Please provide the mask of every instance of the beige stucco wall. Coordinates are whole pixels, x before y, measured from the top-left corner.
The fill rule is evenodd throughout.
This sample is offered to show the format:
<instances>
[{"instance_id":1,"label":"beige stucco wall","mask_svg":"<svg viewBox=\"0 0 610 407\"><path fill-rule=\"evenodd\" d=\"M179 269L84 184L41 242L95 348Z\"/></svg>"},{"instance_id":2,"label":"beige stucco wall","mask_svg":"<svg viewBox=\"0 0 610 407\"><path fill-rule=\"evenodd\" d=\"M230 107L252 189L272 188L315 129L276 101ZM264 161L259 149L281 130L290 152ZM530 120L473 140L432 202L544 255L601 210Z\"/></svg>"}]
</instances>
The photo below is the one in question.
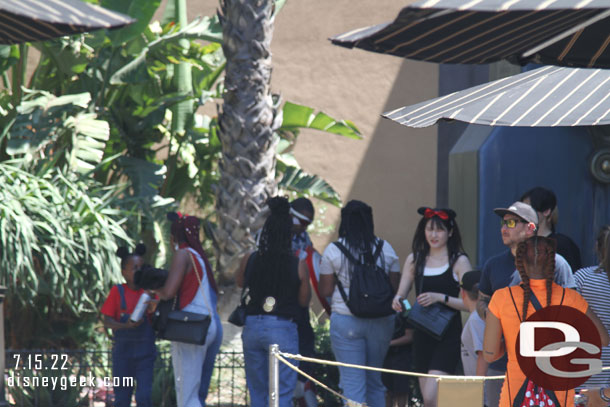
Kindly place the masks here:
<instances>
[{"instance_id":1,"label":"beige stucco wall","mask_svg":"<svg viewBox=\"0 0 610 407\"><path fill-rule=\"evenodd\" d=\"M403 60L399 58L335 46L328 41L329 37L360 27L379 23L393 19L404 4L391 0L289 0L277 18L272 45L274 67L272 82L272 92L281 93L284 99L320 109L333 117L352 119L366 137L361 142L312 131L302 132L295 150L296 157L305 170L323 177L340 192L344 200L360 199L373 206L377 234L391 241L403 262L406 257L416 223L419 219L415 209L422 205L433 205L435 201L436 175L436 129L412 130L379 117L382 112L437 96L438 70L437 65ZM215 0L197 1L188 0L189 18L215 13L219 3ZM337 225L339 214L338 208L328 207L326 222ZM334 235L312 236L317 247L322 250Z\"/></svg>"}]
</instances>

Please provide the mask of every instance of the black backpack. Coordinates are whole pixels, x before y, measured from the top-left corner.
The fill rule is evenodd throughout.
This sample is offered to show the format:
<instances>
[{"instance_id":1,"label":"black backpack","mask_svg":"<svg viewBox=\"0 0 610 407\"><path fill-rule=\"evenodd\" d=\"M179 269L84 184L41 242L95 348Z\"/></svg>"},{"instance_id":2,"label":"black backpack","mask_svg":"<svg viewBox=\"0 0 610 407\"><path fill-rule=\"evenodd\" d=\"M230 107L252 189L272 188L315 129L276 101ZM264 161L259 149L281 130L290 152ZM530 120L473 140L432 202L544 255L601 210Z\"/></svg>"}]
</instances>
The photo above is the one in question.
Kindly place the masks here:
<instances>
[{"instance_id":1,"label":"black backpack","mask_svg":"<svg viewBox=\"0 0 610 407\"><path fill-rule=\"evenodd\" d=\"M380 239L377 245L371 262L367 263L357 260L344 245L339 242L333 242L353 265L353 270L350 281L349 298L347 296L341 282L335 273L335 279L340 293L346 305L354 316L362 318L375 318L384 317L393 314L392 304L393 298L393 290L388 275L383 268L378 266L376 263L381 253L383 247L384 241Z\"/></svg>"}]
</instances>

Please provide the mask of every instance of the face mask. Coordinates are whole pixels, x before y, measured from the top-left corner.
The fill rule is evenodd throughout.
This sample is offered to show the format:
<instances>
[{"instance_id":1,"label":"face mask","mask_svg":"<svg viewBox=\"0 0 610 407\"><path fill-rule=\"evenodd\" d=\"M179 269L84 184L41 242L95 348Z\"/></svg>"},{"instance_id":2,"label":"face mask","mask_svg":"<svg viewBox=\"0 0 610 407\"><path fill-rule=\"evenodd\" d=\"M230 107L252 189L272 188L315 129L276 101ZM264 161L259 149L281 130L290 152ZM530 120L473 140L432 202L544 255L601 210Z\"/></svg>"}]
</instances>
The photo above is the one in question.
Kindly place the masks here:
<instances>
[{"instance_id":1,"label":"face mask","mask_svg":"<svg viewBox=\"0 0 610 407\"><path fill-rule=\"evenodd\" d=\"M174 246L175 251L178 251L179 249L179 244L177 243L175 243Z\"/></svg>"}]
</instances>

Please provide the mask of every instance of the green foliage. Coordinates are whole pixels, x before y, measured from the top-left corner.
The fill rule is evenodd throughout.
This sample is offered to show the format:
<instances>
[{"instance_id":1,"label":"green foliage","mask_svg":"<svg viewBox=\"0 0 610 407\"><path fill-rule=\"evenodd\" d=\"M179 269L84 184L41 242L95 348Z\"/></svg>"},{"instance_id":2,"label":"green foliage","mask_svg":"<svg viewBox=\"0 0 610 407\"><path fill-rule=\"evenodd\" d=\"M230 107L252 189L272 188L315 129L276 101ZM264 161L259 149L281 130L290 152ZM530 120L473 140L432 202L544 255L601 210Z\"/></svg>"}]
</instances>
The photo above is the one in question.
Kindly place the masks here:
<instances>
[{"instance_id":1,"label":"green foliage","mask_svg":"<svg viewBox=\"0 0 610 407\"><path fill-rule=\"evenodd\" d=\"M88 396L81 394L81 387L79 381L74 382L74 386L70 384L68 376L62 370L47 370L39 371L27 370L14 370L9 374L8 381L8 391L18 407L36 407L40 406L51 407L71 407L88 406ZM43 378L49 382L47 386L41 385ZM26 386L22 380L27 380L30 385ZM76 378L80 377L77 372ZM54 382L56 386L50 384Z\"/></svg>"},{"instance_id":2,"label":"green foliage","mask_svg":"<svg viewBox=\"0 0 610 407\"><path fill-rule=\"evenodd\" d=\"M324 360L335 361L334 355L331 348L330 335L330 320L322 315L317 316L311 311L311 323L314 331L315 343L314 345L315 357ZM337 367L328 365L318 364L313 364L313 372L312 376L335 391L340 392L339 383L339 371ZM338 407L342 405L341 399L335 395L323 389L319 389L317 393L319 401L319 405L325 407Z\"/></svg>"},{"instance_id":3,"label":"green foliage","mask_svg":"<svg viewBox=\"0 0 610 407\"><path fill-rule=\"evenodd\" d=\"M92 333L81 324L89 324L103 300L110 282L119 278L115 241L130 241L122 227L124 213L117 209L116 187L107 187L91 182L83 182L75 174L65 173L56 167L48 167L36 173L30 173L17 168L10 162L0 163L0 182L4 186L0 192L0 242L2 246L0 280L8 289L6 303L7 325L9 329L9 347L41 346L72 346ZM35 338L30 335L34 329L38 334ZM71 337L64 337L69 332Z\"/></svg>"},{"instance_id":4,"label":"green foliage","mask_svg":"<svg viewBox=\"0 0 610 407\"><path fill-rule=\"evenodd\" d=\"M218 164L221 154L218 119L196 113L198 109L223 97L225 60L222 50L222 28L217 16L197 19L188 24L177 23L173 1L169 1L162 23L149 23L161 0L97 0L102 6L125 13L137 19L136 23L121 29L66 37L34 44L42 55L27 83L25 79L29 45L0 46L0 72L5 86L0 91L0 180L4 186L0 194L0 281L8 285L7 310L8 346L77 347L86 342L94 343L98 310L111 284L121 280L115 253L116 243L143 240L157 259L152 259L158 266L166 263L164 212L187 200L196 202L213 228L214 212L213 185L219 181ZM301 127L357 139L360 133L351 122L336 120L311 108L287 102L283 107L284 123L276 135L283 140L278 154L277 177L281 189L302 196L316 197L335 205L340 205L339 195L325 181L302 170L291 152ZM286 1L276 0L276 13Z\"/></svg>"}]
</instances>

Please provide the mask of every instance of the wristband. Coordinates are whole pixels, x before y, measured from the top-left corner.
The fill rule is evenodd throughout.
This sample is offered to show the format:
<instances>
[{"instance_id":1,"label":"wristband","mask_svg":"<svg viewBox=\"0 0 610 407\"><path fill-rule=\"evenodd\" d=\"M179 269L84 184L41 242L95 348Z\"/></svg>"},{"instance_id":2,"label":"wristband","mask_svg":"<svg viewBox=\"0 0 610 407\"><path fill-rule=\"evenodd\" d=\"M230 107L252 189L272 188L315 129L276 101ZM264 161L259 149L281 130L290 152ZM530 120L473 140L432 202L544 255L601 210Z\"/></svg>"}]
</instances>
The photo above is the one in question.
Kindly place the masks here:
<instances>
[{"instance_id":1,"label":"wristband","mask_svg":"<svg viewBox=\"0 0 610 407\"><path fill-rule=\"evenodd\" d=\"M604 390L607 388L601 387L599 391L600 397L602 400L606 402L610 402L610 397L608 397L604 394Z\"/></svg>"},{"instance_id":2,"label":"wristband","mask_svg":"<svg viewBox=\"0 0 610 407\"><path fill-rule=\"evenodd\" d=\"M445 295L444 302L447 303L448 303L449 299L449 296L447 295Z\"/></svg>"}]
</instances>

